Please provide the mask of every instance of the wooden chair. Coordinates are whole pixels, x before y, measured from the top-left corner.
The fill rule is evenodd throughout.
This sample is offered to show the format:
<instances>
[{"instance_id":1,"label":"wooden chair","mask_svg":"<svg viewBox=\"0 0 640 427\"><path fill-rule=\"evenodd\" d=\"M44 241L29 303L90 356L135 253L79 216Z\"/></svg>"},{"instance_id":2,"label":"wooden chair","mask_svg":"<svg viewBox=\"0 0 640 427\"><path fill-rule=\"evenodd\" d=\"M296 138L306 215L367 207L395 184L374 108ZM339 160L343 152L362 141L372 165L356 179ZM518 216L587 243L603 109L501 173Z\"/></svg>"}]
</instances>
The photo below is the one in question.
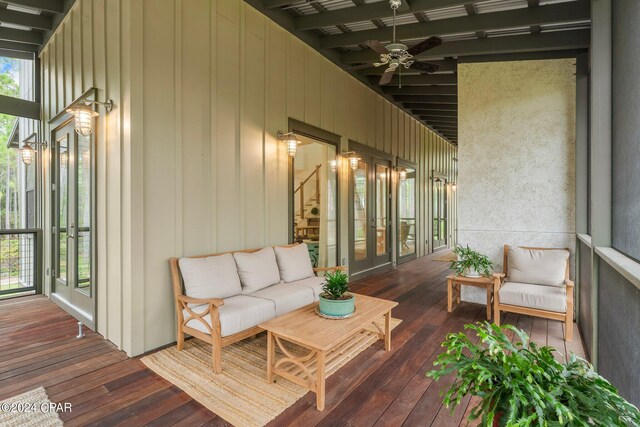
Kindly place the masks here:
<instances>
[{"instance_id":1,"label":"wooden chair","mask_svg":"<svg viewBox=\"0 0 640 427\"><path fill-rule=\"evenodd\" d=\"M566 296L566 308L565 312L561 312L521 306L504 304L500 302L500 290L506 279L508 280L509 246L504 244L503 273L494 273L494 291L493 295L494 299L494 322L500 326L500 312L510 312L561 321L565 323L565 341L572 341L573 334L574 300L574 284L570 279L570 261L568 257L565 271L564 284ZM555 248L520 247L520 248L530 250L558 250ZM564 250L569 251L569 249L565 248L560 250ZM536 285L543 287L548 288L544 285Z\"/></svg>"},{"instance_id":2,"label":"wooden chair","mask_svg":"<svg viewBox=\"0 0 640 427\"><path fill-rule=\"evenodd\" d=\"M219 298L201 299L189 297L184 294L184 285L179 265L179 258L171 258L169 262L177 317L177 348L180 352L184 347L185 335L190 335L212 345L213 371L217 373L222 373L221 354L221 349L234 343L256 335L264 330L256 326L226 337L221 337L221 327L218 308L224 305L224 300ZM209 333L204 333L186 325L193 319L197 319L205 326ZM196 256L190 258L203 258L237 252L253 253L261 249L248 249L250 250L232 251L215 254ZM339 270L346 270L344 266L325 268L314 268L314 273ZM193 312L191 304L208 306L203 312ZM205 319L210 315L211 327ZM189 317L185 318L182 310L186 310ZM283 247L290 247L295 245L283 245Z\"/></svg>"}]
</instances>

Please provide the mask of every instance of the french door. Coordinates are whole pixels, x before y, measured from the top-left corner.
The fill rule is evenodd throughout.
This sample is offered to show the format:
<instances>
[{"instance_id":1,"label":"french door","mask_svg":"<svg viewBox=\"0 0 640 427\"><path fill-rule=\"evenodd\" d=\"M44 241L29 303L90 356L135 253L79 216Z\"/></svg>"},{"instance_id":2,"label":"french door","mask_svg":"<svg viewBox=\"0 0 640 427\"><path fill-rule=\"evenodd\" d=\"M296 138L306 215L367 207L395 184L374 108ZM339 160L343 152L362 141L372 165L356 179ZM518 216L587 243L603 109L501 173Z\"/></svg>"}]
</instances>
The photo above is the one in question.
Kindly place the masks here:
<instances>
[{"instance_id":1,"label":"french door","mask_svg":"<svg viewBox=\"0 0 640 427\"><path fill-rule=\"evenodd\" d=\"M360 159L357 169L351 173L350 184L350 273L357 273L383 265L391 262L390 185L390 177L391 165L389 161L369 155L357 154Z\"/></svg>"},{"instance_id":2,"label":"french door","mask_svg":"<svg viewBox=\"0 0 640 427\"><path fill-rule=\"evenodd\" d=\"M433 180L433 189L432 187L433 201L432 205L433 211L433 249L435 250L447 246L447 181L445 177L436 175L434 173Z\"/></svg>"},{"instance_id":3,"label":"french door","mask_svg":"<svg viewBox=\"0 0 640 427\"><path fill-rule=\"evenodd\" d=\"M94 244L93 233L94 226L93 191L93 149L91 136L80 136L74 130L74 123L72 119L54 130L52 136L51 178L52 232L52 299L70 313L90 327L95 327L94 319L95 285L93 278Z\"/></svg>"}]
</instances>

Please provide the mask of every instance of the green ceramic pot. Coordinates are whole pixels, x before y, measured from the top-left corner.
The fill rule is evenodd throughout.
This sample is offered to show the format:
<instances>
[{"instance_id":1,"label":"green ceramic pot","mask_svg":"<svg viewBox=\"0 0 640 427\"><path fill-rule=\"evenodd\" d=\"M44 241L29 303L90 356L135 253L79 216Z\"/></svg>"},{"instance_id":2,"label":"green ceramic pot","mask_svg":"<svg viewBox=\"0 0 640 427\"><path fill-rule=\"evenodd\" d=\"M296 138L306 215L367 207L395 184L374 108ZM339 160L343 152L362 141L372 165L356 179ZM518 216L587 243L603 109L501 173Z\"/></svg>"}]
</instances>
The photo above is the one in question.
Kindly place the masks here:
<instances>
[{"instance_id":1,"label":"green ceramic pot","mask_svg":"<svg viewBox=\"0 0 640 427\"><path fill-rule=\"evenodd\" d=\"M337 300L327 299L322 296L324 295L319 295L319 310L323 315L338 317L347 316L351 314L355 311L355 298L353 294L347 293L351 298L342 300Z\"/></svg>"}]
</instances>

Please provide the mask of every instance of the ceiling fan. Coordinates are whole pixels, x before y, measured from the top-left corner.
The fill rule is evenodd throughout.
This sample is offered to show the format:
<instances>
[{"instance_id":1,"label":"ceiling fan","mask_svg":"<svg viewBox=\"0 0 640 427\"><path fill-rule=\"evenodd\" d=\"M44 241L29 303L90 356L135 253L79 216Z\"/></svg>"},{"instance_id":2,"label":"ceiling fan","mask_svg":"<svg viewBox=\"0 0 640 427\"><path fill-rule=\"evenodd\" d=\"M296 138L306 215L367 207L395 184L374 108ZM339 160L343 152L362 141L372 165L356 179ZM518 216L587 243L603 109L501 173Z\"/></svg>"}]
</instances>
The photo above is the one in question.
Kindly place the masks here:
<instances>
[{"instance_id":1,"label":"ceiling fan","mask_svg":"<svg viewBox=\"0 0 640 427\"><path fill-rule=\"evenodd\" d=\"M394 72L402 67L406 69L412 69L427 73L430 73L438 70L439 66L435 64L423 62L414 62L413 57L421 53L438 46L443 42L439 37L431 37L409 48L404 44L396 41L396 12L401 4L401 0L389 0L390 7L393 11L393 39L391 43L385 46L380 42L376 40L370 40L364 43L381 56L379 62L372 63L375 67L388 66L380 80L379 85L384 85L391 82Z\"/></svg>"}]
</instances>

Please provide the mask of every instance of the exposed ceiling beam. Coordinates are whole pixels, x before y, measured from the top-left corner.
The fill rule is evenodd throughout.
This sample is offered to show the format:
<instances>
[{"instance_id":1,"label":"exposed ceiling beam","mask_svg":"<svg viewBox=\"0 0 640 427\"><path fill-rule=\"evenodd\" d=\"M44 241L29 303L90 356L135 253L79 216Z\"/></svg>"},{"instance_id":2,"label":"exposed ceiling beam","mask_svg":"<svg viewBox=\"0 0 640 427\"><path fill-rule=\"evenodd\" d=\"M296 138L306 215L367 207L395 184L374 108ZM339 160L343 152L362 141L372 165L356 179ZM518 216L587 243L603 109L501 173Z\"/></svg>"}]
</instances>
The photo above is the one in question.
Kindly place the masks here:
<instances>
[{"instance_id":1,"label":"exposed ceiling beam","mask_svg":"<svg viewBox=\"0 0 640 427\"><path fill-rule=\"evenodd\" d=\"M442 122L430 119L428 119L424 120L432 126L439 128L442 126L453 126L457 128L457 123L446 122Z\"/></svg>"},{"instance_id":2,"label":"exposed ceiling beam","mask_svg":"<svg viewBox=\"0 0 640 427\"><path fill-rule=\"evenodd\" d=\"M6 3L38 9L54 13L63 13L64 11L63 0L2 0Z\"/></svg>"},{"instance_id":3,"label":"exposed ceiling beam","mask_svg":"<svg viewBox=\"0 0 640 427\"><path fill-rule=\"evenodd\" d=\"M52 18L44 15L38 15L5 9L0 9L0 22L5 23L24 26L44 30L52 30Z\"/></svg>"},{"instance_id":4,"label":"exposed ceiling beam","mask_svg":"<svg viewBox=\"0 0 640 427\"><path fill-rule=\"evenodd\" d=\"M428 116L420 115L421 119L434 122L443 123L457 123L457 117L446 117Z\"/></svg>"},{"instance_id":5,"label":"exposed ceiling beam","mask_svg":"<svg viewBox=\"0 0 640 427\"><path fill-rule=\"evenodd\" d=\"M38 53L39 46L32 44L20 43L11 41L7 41L0 39L0 49L10 50L14 51L23 52Z\"/></svg>"},{"instance_id":6,"label":"exposed ceiling beam","mask_svg":"<svg viewBox=\"0 0 640 427\"><path fill-rule=\"evenodd\" d=\"M525 52L490 55L473 55L460 57L458 61L460 63L496 62L520 61L531 60L556 59L573 58L582 53L586 53L588 49L546 51L536 52Z\"/></svg>"},{"instance_id":7,"label":"exposed ceiling beam","mask_svg":"<svg viewBox=\"0 0 640 427\"><path fill-rule=\"evenodd\" d=\"M387 86L394 86L398 87L400 84L409 86L413 85L417 86L438 85L457 85L457 76L454 74L429 74L425 75L414 75L402 76L400 79L397 75L393 76L392 81ZM371 76L370 81L373 83L378 84L379 79Z\"/></svg>"},{"instance_id":8,"label":"exposed ceiling beam","mask_svg":"<svg viewBox=\"0 0 640 427\"><path fill-rule=\"evenodd\" d=\"M34 45L38 45L42 44L43 38L41 33L32 31L28 31L20 30L9 28L4 28L0 27L0 40L30 44Z\"/></svg>"},{"instance_id":9,"label":"exposed ceiling beam","mask_svg":"<svg viewBox=\"0 0 640 427\"><path fill-rule=\"evenodd\" d=\"M396 39L403 40L470 32L486 31L523 26L540 25L564 22L590 20L590 2L583 0L578 2L572 2L549 5L528 9L520 9L444 19L431 21L427 24L419 23L400 25L396 27ZM355 45L360 44L368 40L377 40L383 42L392 41L392 28L385 28L351 32L344 34L328 35L321 38L321 46L327 48Z\"/></svg>"},{"instance_id":10,"label":"exposed ceiling beam","mask_svg":"<svg viewBox=\"0 0 640 427\"><path fill-rule=\"evenodd\" d=\"M440 86L404 86L400 88L396 86L387 86L383 87L384 92L388 94L403 95L457 95L457 86L451 85L444 85Z\"/></svg>"},{"instance_id":11,"label":"exposed ceiling beam","mask_svg":"<svg viewBox=\"0 0 640 427\"><path fill-rule=\"evenodd\" d=\"M428 110L453 111L457 111L457 105L448 104L426 103L404 103L405 108L409 109Z\"/></svg>"},{"instance_id":12,"label":"exposed ceiling beam","mask_svg":"<svg viewBox=\"0 0 640 427\"><path fill-rule=\"evenodd\" d=\"M40 120L40 104L35 102L13 97L2 95L0 95L0 113L18 117L24 117L37 120Z\"/></svg>"},{"instance_id":13,"label":"exposed ceiling beam","mask_svg":"<svg viewBox=\"0 0 640 427\"><path fill-rule=\"evenodd\" d=\"M425 115L434 116L436 115L446 117L457 117L457 110L455 111L445 111L438 109L427 109L415 108L411 110L415 114L419 116Z\"/></svg>"},{"instance_id":14,"label":"exposed ceiling beam","mask_svg":"<svg viewBox=\"0 0 640 427\"><path fill-rule=\"evenodd\" d=\"M394 99L399 102L405 102L428 103L457 104L458 100L457 95L394 95Z\"/></svg>"},{"instance_id":15,"label":"exposed ceiling beam","mask_svg":"<svg viewBox=\"0 0 640 427\"><path fill-rule=\"evenodd\" d=\"M317 14L301 16L296 18L296 28L302 30L307 30L340 24L346 24L363 21L390 17L392 12L387 1L380 1L382 2L371 3L356 7L350 7L332 11L322 14ZM398 13L412 13L432 10L461 5L469 2L469 0L412 0L410 7L406 7L404 1ZM281 3L281 0L266 0L265 6L268 4Z\"/></svg>"},{"instance_id":16,"label":"exposed ceiling beam","mask_svg":"<svg viewBox=\"0 0 640 427\"><path fill-rule=\"evenodd\" d=\"M5 57L13 58L17 59L34 60L35 55L31 52L19 51L14 50L0 49L0 56Z\"/></svg>"},{"instance_id":17,"label":"exposed ceiling beam","mask_svg":"<svg viewBox=\"0 0 640 427\"><path fill-rule=\"evenodd\" d=\"M471 55L489 55L524 52L531 52L555 50L571 50L588 48L590 43L590 30L575 30L573 31L560 31L529 35L523 35L504 37L491 37L483 39L456 41L447 42L416 57L416 59L422 59L448 57L461 57ZM368 50L353 52L342 54L342 63L347 64L352 64L372 62L378 59L374 51Z\"/></svg>"},{"instance_id":18,"label":"exposed ceiling beam","mask_svg":"<svg viewBox=\"0 0 640 427\"><path fill-rule=\"evenodd\" d=\"M438 71L443 72L453 72L457 71L457 60L435 60L433 61L429 61L429 63L435 64L439 67ZM358 70L358 73L362 75L380 75L384 73L386 67L373 67ZM421 74L421 72L411 68L407 69L402 70L403 75L410 73L413 74Z\"/></svg>"}]
</instances>

